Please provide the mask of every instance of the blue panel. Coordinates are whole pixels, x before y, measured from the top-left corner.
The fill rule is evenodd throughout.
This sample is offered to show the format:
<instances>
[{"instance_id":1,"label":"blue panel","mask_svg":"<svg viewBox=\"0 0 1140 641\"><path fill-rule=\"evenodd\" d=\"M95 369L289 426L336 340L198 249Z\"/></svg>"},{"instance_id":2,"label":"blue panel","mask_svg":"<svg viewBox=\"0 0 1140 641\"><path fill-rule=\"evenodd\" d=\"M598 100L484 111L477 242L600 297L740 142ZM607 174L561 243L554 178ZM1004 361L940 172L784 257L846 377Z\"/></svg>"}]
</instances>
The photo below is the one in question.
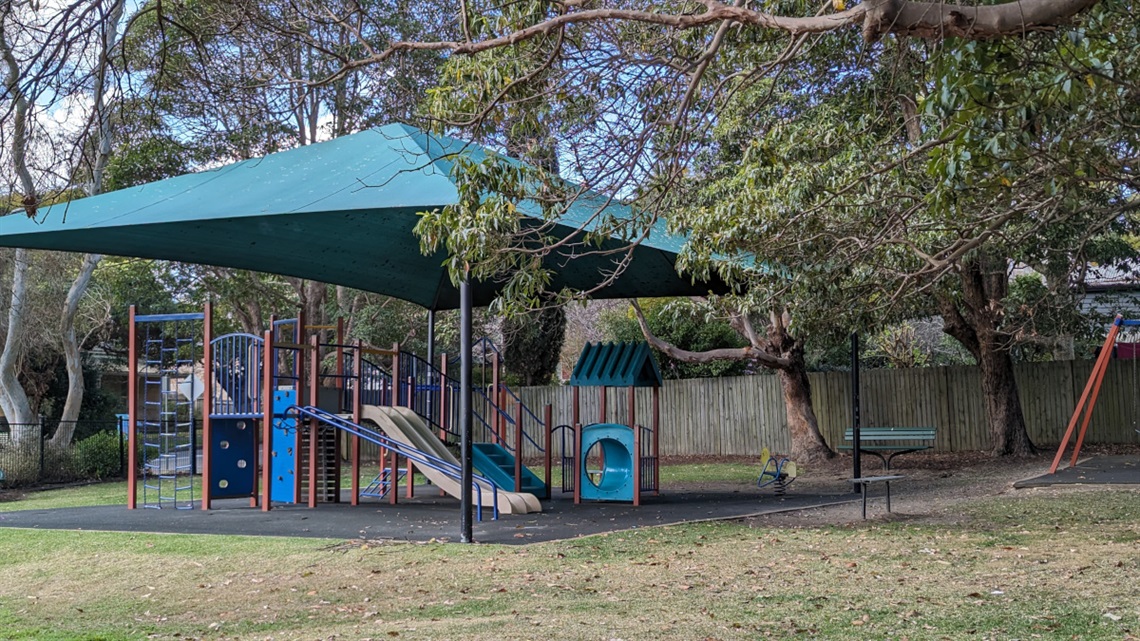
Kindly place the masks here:
<instances>
[{"instance_id":1,"label":"blue panel","mask_svg":"<svg viewBox=\"0 0 1140 641\"><path fill-rule=\"evenodd\" d=\"M210 462L211 470L211 497L219 498L247 497L253 495L256 470L256 429L254 421L247 419L227 419L213 418L211 424Z\"/></svg>"},{"instance_id":2,"label":"blue panel","mask_svg":"<svg viewBox=\"0 0 1140 641\"><path fill-rule=\"evenodd\" d=\"M274 392L273 403L273 428L271 434L271 501L297 504L299 500L297 489L298 485L297 479L299 454L296 450L297 440L297 422L295 417L285 417L285 411L296 404L296 394L294 390L279 390Z\"/></svg>"},{"instance_id":3,"label":"blue panel","mask_svg":"<svg viewBox=\"0 0 1140 641\"><path fill-rule=\"evenodd\" d=\"M634 450L634 432L629 426L615 424L595 424L583 428L581 452L583 458L579 481L581 499L588 500L633 501L635 489L633 480ZM588 469L587 460L591 454L598 454L600 450L603 460L600 468L592 471ZM591 451L596 445L598 450Z\"/></svg>"}]
</instances>

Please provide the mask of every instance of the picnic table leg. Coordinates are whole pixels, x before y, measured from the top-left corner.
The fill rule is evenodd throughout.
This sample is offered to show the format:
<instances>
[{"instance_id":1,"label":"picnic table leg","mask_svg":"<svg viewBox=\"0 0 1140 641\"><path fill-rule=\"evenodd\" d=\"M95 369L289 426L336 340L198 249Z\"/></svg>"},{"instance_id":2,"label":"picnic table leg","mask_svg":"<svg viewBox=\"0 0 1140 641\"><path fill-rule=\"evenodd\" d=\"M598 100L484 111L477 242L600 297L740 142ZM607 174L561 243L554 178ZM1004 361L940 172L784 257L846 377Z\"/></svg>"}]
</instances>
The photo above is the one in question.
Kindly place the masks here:
<instances>
[{"instance_id":1,"label":"picnic table leg","mask_svg":"<svg viewBox=\"0 0 1140 641\"><path fill-rule=\"evenodd\" d=\"M885 481L886 489L886 502L887 512L890 513L891 511L891 500L890 485L890 481Z\"/></svg>"}]
</instances>

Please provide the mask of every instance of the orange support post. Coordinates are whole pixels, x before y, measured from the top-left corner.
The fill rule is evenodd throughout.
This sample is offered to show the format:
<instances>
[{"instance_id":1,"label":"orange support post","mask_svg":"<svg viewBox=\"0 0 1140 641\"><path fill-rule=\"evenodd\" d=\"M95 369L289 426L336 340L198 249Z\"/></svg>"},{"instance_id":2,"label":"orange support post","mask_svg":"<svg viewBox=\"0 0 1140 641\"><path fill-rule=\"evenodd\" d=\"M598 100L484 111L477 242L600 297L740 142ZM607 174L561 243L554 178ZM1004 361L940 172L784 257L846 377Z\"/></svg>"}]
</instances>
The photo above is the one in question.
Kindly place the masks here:
<instances>
[{"instance_id":1,"label":"orange support post","mask_svg":"<svg viewBox=\"0 0 1140 641\"><path fill-rule=\"evenodd\" d=\"M137 451L138 393L138 368L137 363L138 357L136 313L136 306L130 305L129 313L128 358L129 362L128 375L128 457L128 509L137 509L137 472L138 468Z\"/></svg>"},{"instance_id":2,"label":"orange support post","mask_svg":"<svg viewBox=\"0 0 1140 641\"><path fill-rule=\"evenodd\" d=\"M1094 372L1096 379L1081 426L1079 430L1070 464L1071 467L1076 464L1093 412L1104 378L1108 365L1111 360L1111 349L1108 349L1109 356L1102 361L1099 371Z\"/></svg>"},{"instance_id":3,"label":"orange support post","mask_svg":"<svg viewBox=\"0 0 1140 641\"><path fill-rule=\"evenodd\" d=\"M273 350L274 338L272 330L266 330L264 334L262 396L261 462L261 511L269 511L271 507L272 441L273 403Z\"/></svg>"},{"instance_id":4,"label":"orange support post","mask_svg":"<svg viewBox=\"0 0 1140 641\"><path fill-rule=\"evenodd\" d=\"M1122 317L1117 315L1103 345L1092 372L1067 427L1051 466L1050 473L1055 473L1079 418L1085 407L1086 400L1093 399L1088 407L1081 434L1073 456L1074 463L1079 452L1081 440L1092 413L1093 406L1105 371L1118 333Z\"/></svg>"},{"instance_id":5,"label":"orange support post","mask_svg":"<svg viewBox=\"0 0 1140 641\"><path fill-rule=\"evenodd\" d=\"M363 341L357 340L354 355L354 372L353 403L352 414L354 423L359 424L361 420L361 412L363 380ZM351 482L351 505L355 506L359 504L359 483L361 456L360 436L353 434L351 444L352 477Z\"/></svg>"},{"instance_id":6,"label":"orange support post","mask_svg":"<svg viewBox=\"0 0 1140 641\"><path fill-rule=\"evenodd\" d=\"M406 489L405 496L410 499L414 497L414 489L413 476L414 472L413 463L410 459L405 458L405 467ZM409 402L408 407L411 408L412 404L415 383L413 377L408 376L408 393L407 398Z\"/></svg>"},{"instance_id":7,"label":"orange support post","mask_svg":"<svg viewBox=\"0 0 1140 641\"><path fill-rule=\"evenodd\" d=\"M308 404L304 399L305 395L308 391L304 383L306 367L306 350L299 348L294 350L293 370L296 377L294 384L295 392L295 403L300 406L318 404L314 396ZM303 463L300 453L302 452L305 438L301 423L303 419L297 418L294 438L294 450L297 454L296 459L296 472L294 476L294 495L299 503L303 491L301 467ZM312 348L312 342L304 339L305 315L303 309L298 314L294 330L293 342L298 345L308 345Z\"/></svg>"},{"instance_id":8,"label":"orange support post","mask_svg":"<svg viewBox=\"0 0 1140 641\"><path fill-rule=\"evenodd\" d=\"M211 503L212 471L211 465L212 424L213 378L213 361L212 342L213 338L212 311L212 302L206 302L204 308L203 337L203 380L202 413L203 432L201 477L202 481L201 510L211 510Z\"/></svg>"}]
</instances>

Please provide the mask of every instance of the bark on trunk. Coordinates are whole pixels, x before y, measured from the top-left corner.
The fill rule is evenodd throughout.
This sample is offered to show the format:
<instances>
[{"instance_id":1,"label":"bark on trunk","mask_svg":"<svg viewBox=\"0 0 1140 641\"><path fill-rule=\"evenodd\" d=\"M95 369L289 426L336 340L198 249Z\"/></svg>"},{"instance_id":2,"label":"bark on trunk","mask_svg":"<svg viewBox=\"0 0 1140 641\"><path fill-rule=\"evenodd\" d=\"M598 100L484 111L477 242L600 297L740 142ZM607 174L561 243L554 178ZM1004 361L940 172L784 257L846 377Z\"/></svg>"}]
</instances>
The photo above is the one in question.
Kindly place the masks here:
<instances>
[{"instance_id":1,"label":"bark on trunk","mask_svg":"<svg viewBox=\"0 0 1140 641\"><path fill-rule=\"evenodd\" d=\"M86 291L95 269L103 256L96 254L85 254L79 274L72 283L64 303L61 321L62 348L64 352L68 382L68 391L60 422L50 442L53 448L63 448L69 446L74 435L75 423L79 417L85 390L81 353L75 329L75 318L77 314L79 303Z\"/></svg>"},{"instance_id":2,"label":"bark on trunk","mask_svg":"<svg viewBox=\"0 0 1140 641\"><path fill-rule=\"evenodd\" d=\"M818 429L818 421L812 406L810 384L801 354L792 368L778 371L792 444L790 457L798 463L811 463L829 459L836 456L824 440Z\"/></svg>"},{"instance_id":3,"label":"bark on trunk","mask_svg":"<svg viewBox=\"0 0 1140 641\"><path fill-rule=\"evenodd\" d=\"M3 350L0 354L0 405L10 424L20 426L12 429L11 437L14 445L18 445L35 431L29 426L36 421L29 399L18 379L17 369L26 327L26 317L27 309L25 305L27 294L28 251L24 249L17 249L13 260L11 297L8 312L8 323Z\"/></svg>"},{"instance_id":4,"label":"bark on trunk","mask_svg":"<svg viewBox=\"0 0 1140 641\"><path fill-rule=\"evenodd\" d=\"M982 353L979 363L982 379L982 389L986 404L986 411L991 433L992 447L992 454L996 456L1028 456L1036 453L1036 449L1029 438L1025 423L1015 380L1012 359L1008 352L1000 351L983 346Z\"/></svg>"},{"instance_id":5,"label":"bark on trunk","mask_svg":"<svg viewBox=\"0 0 1140 641\"><path fill-rule=\"evenodd\" d=\"M1004 258L980 255L963 263L959 271L960 300L946 294L937 298L944 324L944 331L957 340L974 356L982 375L982 392L986 407L986 416L991 436L991 452L996 456L1027 456L1036 451L1028 436L1017 390L1010 350L1012 339L1001 329L1002 301L1008 293L1008 278Z\"/></svg>"}]
</instances>

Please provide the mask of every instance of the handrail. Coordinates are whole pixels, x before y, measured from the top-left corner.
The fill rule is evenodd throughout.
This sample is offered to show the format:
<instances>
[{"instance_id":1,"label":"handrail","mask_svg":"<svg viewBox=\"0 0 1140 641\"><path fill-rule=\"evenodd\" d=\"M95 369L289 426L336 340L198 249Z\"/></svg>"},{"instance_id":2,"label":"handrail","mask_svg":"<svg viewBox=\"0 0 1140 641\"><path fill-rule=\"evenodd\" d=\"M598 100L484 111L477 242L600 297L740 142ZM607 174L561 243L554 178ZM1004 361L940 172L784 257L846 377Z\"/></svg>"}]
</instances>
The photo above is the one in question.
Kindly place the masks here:
<instances>
[{"instance_id":1,"label":"handrail","mask_svg":"<svg viewBox=\"0 0 1140 641\"><path fill-rule=\"evenodd\" d=\"M510 388L505 383L500 383L500 389L506 392L514 401L520 405L527 415L529 415L539 426L543 426L543 420L538 417L528 406L524 404L521 398ZM522 434L533 446L537 448L539 452L543 452L544 448L523 428ZM508 421L513 424L515 418L508 416Z\"/></svg>"},{"instance_id":2,"label":"handrail","mask_svg":"<svg viewBox=\"0 0 1140 641\"><path fill-rule=\"evenodd\" d=\"M286 410L287 414L291 412L301 417L310 417L352 434L387 449L392 450L424 467L439 471L462 484L462 471L459 466L412 447L358 424L312 406L299 406L295 405ZM476 501L477 519L482 521L482 487L479 482L488 484L493 494L492 506L495 520L499 517L498 502L498 485L479 474L472 474L472 486L476 492Z\"/></svg>"}]
</instances>

